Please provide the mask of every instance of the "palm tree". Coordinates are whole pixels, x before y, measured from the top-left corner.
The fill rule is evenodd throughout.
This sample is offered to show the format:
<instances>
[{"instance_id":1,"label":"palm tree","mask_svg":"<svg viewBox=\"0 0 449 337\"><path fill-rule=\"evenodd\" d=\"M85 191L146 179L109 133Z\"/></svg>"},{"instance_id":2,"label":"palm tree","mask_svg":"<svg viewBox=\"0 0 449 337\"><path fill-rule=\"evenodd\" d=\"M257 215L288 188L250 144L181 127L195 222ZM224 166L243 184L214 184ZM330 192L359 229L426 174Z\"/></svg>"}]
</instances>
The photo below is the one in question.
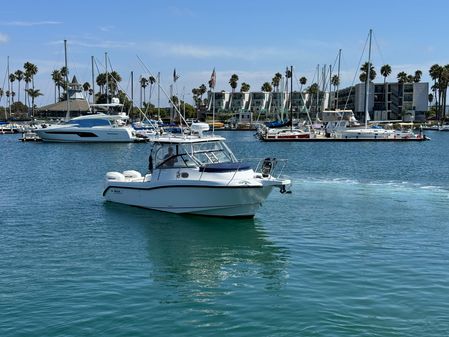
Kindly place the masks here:
<instances>
[{"instance_id":1,"label":"palm tree","mask_svg":"<svg viewBox=\"0 0 449 337\"><path fill-rule=\"evenodd\" d=\"M194 88L192 89L193 99L195 104L198 109L200 108L201 103L201 99L199 97L200 93L200 89L198 88Z\"/></svg>"},{"instance_id":2,"label":"palm tree","mask_svg":"<svg viewBox=\"0 0 449 337\"><path fill-rule=\"evenodd\" d=\"M361 73L359 77L360 81L362 82L366 82L366 75L368 71L368 62L365 62L361 67L360 69ZM369 80L370 82L374 80L375 79L377 74L372 63L370 63L370 73Z\"/></svg>"},{"instance_id":3,"label":"palm tree","mask_svg":"<svg viewBox=\"0 0 449 337\"><path fill-rule=\"evenodd\" d=\"M302 93L303 84L304 86L307 82L307 78L305 77L301 77L299 80L301 87L300 86L300 90Z\"/></svg>"},{"instance_id":4,"label":"palm tree","mask_svg":"<svg viewBox=\"0 0 449 337\"><path fill-rule=\"evenodd\" d=\"M207 92L207 88L205 84L201 84L199 88L198 87L199 91L198 92L201 100L202 100L202 96Z\"/></svg>"},{"instance_id":5,"label":"palm tree","mask_svg":"<svg viewBox=\"0 0 449 337\"><path fill-rule=\"evenodd\" d=\"M433 84L432 88L434 92L435 102L435 109L437 112L437 120L439 117L439 112L438 114L439 109L439 105L440 99L440 95L439 91L437 94L438 86L439 86L437 82L438 82L440 77L443 70L443 69L444 68L437 64L433 64L435 65L432 65L429 71L429 74L434 81L434 86Z\"/></svg>"},{"instance_id":6,"label":"palm tree","mask_svg":"<svg viewBox=\"0 0 449 337\"><path fill-rule=\"evenodd\" d=\"M382 66L380 70L381 75L384 77L384 83L386 83L386 78L391 74L392 70L390 65L386 64Z\"/></svg>"},{"instance_id":7,"label":"palm tree","mask_svg":"<svg viewBox=\"0 0 449 337\"><path fill-rule=\"evenodd\" d=\"M249 92L250 88L250 85L244 82L241 85L240 93L241 92Z\"/></svg>"},{"instance_id":8,"label":"palm tree","mask_svg":"<svg viewBox=\"0 0 449 337\"><path fill-rule=\"evenodd\" d=\"M104 73L99 73L96 78L96 82L100 89L100 94L103 94L104 89L104 85L105 87L107 81L106 80L106 74Z\"/></svg>"},{"instance_id":9,"label":"palm tree","mask_svg":"<svg viewBox=\"0 0 449 337\"><path fill-rule=\"evenodd\" d=\"M290 79L292 77L292 73L290 69L287 66L285 73L286 79L285 84L286 92L288 93L289 82L288 79Z\"/></svg>"},{"instance_id":10,"label":"palm tree","mask_svg":"<svg viewBox=\"0 0 449 337\"><path fill-rule=\"evenodd\" d=\"M334 92L336 92L336 90L340 83L340 79L338 75L333 75L331 79L331 83L334 88ZM336 96L335 98L334 109L336 109L338 104L338 101L337 103L338 98Z\"/></svg>"},{"instance_id":11,"label":"palm tree","mask_svg":"<svg viewBox=\"0 0 449 337\"><path fill-rule=\"evenodd\" d=\"M56 88L58 92L58 101L60 98L60 89L62 85L63 87L63 77L60 70L53 70L52 74L51 72L52 80L54 81L55 87L55 102L57 101L56 98Z\"/></svg>"},{"instance_id":12,"label":"palm tree","mask_svg":"<svg viewBox=\"0 0 449 337\"><path fill-rule=\"evenodd\" d=\"M149 100L151 103L152 94L152 90L153 86L156 82L156 81L155 77L151 76L148 78L150 87Z\"/></svg>"},{"instance_id":13,"label":"palm tree","mask_svg":"<svg viewBox=\"0 0 449 337\"><path fill-rule=\"evenodd\" d=\"M83 91L85 92L85 96L87 96L88 92L89 92L91 87L89 82L85 82L83 85Z\"/></svg>"},{"instance_id":14,"label":"palm tree","mask_svg":"<svg viewBox=\"0 0 449 337\"><path fill-rule=\"evenodd\" d=\"M319 89L319 87L317 83L313 83L312 85L308 87L307 92L311 95L316 95L318 93Z\"/></svg>"},{"instance_id":15,"label":"palm tree","mask_svg":"<svg viewBox=\"0 0 449 337\"><path fill-rule=\"evenodd\" d=\"M261 90L265 92L270 92L272 91L272 87L270 83L268 82L266 82L262 85Z\"/></svg>"},{"instance_id":16,"label":"palm tree","mask_svg":"<svg viewBox=\"0 0 449 337\"><path fill-rule=\"evenodd\" d=\"M29 88L29 84L31 81L31 75L29 73L25 72L24 74L25 88L25 104L28 105L29 105L29 99L27 91Z\"/></svg>"},{"instance_id":17,"label":"palm tree","mask_svg":"<svg viewBox=\"0 0 449 337\"><path fill-rule=\"evenodd\" d=\"M141 91L141 108L142 106L142 89L143 91L143 102L147 101L146 100L145 96L146 92L146 88L148 85L149 81L145 77L141 77L140 81Z\"/></svg>"},{"instance_id":18,"label":"palm tree","mask_svg":"<svg viewBox=\"0 0 449 337\"><path fill-rule=\"evenodd\" d=\"M282 74L278 72L274 75L274 76L272 80L272 83L271 83L273 87L274 87L277 92L279 92L279 87L280 81L282 78Z\"/></svg>"},{"instance_id":19,"label":"palm tree","mask_svg":"<svg viewBox=\"0 0 449 337\"><path fill-rule=\"evenodd\" d=\"M232 89L232 93L234 93L238 83L239 78L238 75L234 74L232 74L230 79L229 82L230 85Z\"/></svg>"},{"instance_id":20,"label":"palm tree","mask_svg":"<svg viewBox=\"0 0 449 337\"><path fill-rule=\"evenodd\" d=\"M306 90L309 95L309 99L310 101L309 106L312 107L312 102L314 97L319 96L319 87L318 83L313 83L312 85L307 88L307 90ZM316 113L318 113L319 97L316 101L315 108L316 106Z\"/></svg>"},{"instance_id":21,"label":"palm tree","mask_svg":"<svg viewBox=\"0 0 449 337\"><path fill-rule=\"evenodd\" d=\"M14 73L10 73L9 76L9 80L11 83L11 92L13 92L13 84L16 79L16 77ZM13 96L15 95L12 95L12 103L14 103L14 101Z\"/></svg>"},{"instance_id":22,"label":"palm tree","mask_svg":"<svg viewBox=\"0 0 449 337\"><path fill-rule=\"evenodd\" d=\"M439 86L438 88L440 93L440 98L441 120L444 121L445 119L445 109L447 101L447 91L449 83L449 64L443 66L441 72L438 82Z\"/></svg>"},{"instance_id":23,"label":"palm tree","mask_svg":"<svg viewBox=\"0 0 449 337\"><path fill-rule=\"evenodd\" d=\"M115 96L117 93L118 83L122 81L122 76L121 78L120 74L115 71L111 71L113 72L108 73L108 77L109 93L113 96Z\"/></svg>"},{"instance_id":24,"label":"palm tree","mask_svg":"<svg viewBox=\"0 0 449 337\"><path fill-rule=\"evenodd\" d=\"M407 75L406 73L402 71L397 74L397 78L399 83L406 83L407 81Z\"/></svg>"},{"instance_id":25,"label":"palm tree","mask_svg":"<svg viewBox=\"0 0 449 337\"><path fill-rule=\"evenodd\" d=\"M20 87L21 81L22 81L24 77L24 73L23 71L19 69L18 71L17 69L15 73L16 79L18 82L18 101L20 101L20 91L21 93Z\"/></svg>"},{"instance_id":26,"label":"palm tree","mask_svg":"<svg viewBox=\"0 0 449 337\"><path fill-rule=\"evenodd\" d=\"M387 77L391 74L392 70L390 65L386 64L382 66L380 70L381 75L384 77L384 97L385 111L388 111L388 90L386 80Z\"/></svg>"},{"instance_id":27,"label":"palm tree","mask_svg":"<svg viewBox=\"0 0 449 337\"><path fill-rule=\"evenodd\" d=\"M28 94L30 98L31 96L32 102L32 112L31 117L34 117L34 112L35 106L34 102L35 98L36 98L43 95L40 91L39 89L28 89Z\"/></svg>"},{"instance_id":28,"label":"palm tree","mask_svg":"<svg viewBox=\"0 0 449 337\"><path fill-rule=\"evenodd\" d=\"M413 82L418 83L421 81L422 73L422 71L420 70L416 70L414 75Z\"/></svg>"},{"instance_id":29,"label":"palm tree","mask_svg":"<svg viewBox=\"0 0 449 337\"><path fill-rule=\"evenodd\" d=\"M29 62L26 62L24 65L25 73L29 73L28 74L31 79L33 90L34 88L34 77L37 73L38 71L38 67L35 65Z\"/></svg>"}]
</instances>

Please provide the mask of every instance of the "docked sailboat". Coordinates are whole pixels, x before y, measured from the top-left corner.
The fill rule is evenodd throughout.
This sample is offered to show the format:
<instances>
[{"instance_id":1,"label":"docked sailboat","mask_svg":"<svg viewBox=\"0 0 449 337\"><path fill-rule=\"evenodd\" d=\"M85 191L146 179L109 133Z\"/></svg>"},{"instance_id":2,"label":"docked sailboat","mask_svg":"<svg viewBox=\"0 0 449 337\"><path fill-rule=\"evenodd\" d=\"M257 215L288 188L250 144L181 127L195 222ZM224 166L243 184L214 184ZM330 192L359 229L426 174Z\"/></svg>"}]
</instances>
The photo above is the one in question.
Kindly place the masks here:
<instances>
[{"instance_id":1,"label":"docked sailboat","mask_svg":"<svg viewBox=\"0 0 449 337\"><path fill-rule=\"evenodd\" d=\"M109 201L156 210L174 213L184 213L213 216L228 217L253 217L258 209L274 188L278 188L281 192L286 192L291 184L291 180L274 175L275 168L286 162L268 158L261 160L255 169L237 159L225 143L225 138L217 136L206 136L202 133L210 128L206 123L194 123L191 127L191 135L185 135L161 137L154 140L153 145L149 158L149 172L143 175L139 172L132 170L121 172L110 172L106 174L105 187L103 196Z\"/></svg>"},{"instance_id":2,"label":"docked sailboat","mask_svg":"<svg viewBox=\"0 0 449 337\"><path fill-rule=\"evenodd\" d=\"M378 125L368 126L368 121L370 120L369 111L369 102L368 97L370 81L370 76L367 74L365 84L365 125L361 127L348 127L348 125L341 124L333 130L331 137L338 140L383 141L407 141L412 140L417 141L428 140L430 139L421 133L415 134L411 128L407 129L402 128L397 130L391 129L386 129ZM369 47L367 67L367 73L371 69L371 51L372 29L369 32Z\"/></svg>"},{"instance_id":3,"label":"docked sailboat","mask_svg":"<svg viewBox=\"0 0 449 337\"><path fill-rule=\"evenodd\" d=\"M290 95L290 115L288 121L284 121L281 123L272 122L264 124L259 125L257 132L259 139L266 141L293 141L306 140L315 137L314 133L308 128L301 128L297 126L295 128L293 125L293 111L292 113L293 105L292 101L293 87L293 67L290 67L290 84L291 88Z\"/></svg>"}]
</instances>

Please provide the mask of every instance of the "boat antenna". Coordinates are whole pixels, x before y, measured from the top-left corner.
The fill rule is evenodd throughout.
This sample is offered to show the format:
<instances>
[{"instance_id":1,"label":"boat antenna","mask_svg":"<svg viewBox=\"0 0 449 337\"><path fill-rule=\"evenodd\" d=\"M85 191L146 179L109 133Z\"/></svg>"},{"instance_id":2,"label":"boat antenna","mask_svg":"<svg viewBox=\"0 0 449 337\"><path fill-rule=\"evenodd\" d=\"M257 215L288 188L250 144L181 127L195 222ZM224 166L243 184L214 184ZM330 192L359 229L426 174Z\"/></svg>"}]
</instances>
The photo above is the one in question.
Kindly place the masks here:
<instances>
[{"instance_id":1,"label":"boat antenna","mask_svg":"<svg viewBox=\"0 0 449 337\"><path fill-rule=\"evenodd\" d=\"M365 128L367 128L369 115L368 108L369 104L368 103L368 98L369 86L371 70L371 47L372 33L372 29L370 29L369 32L369 41L368 58L366 75L365 88Z\"/></svg>"}]
</instances>

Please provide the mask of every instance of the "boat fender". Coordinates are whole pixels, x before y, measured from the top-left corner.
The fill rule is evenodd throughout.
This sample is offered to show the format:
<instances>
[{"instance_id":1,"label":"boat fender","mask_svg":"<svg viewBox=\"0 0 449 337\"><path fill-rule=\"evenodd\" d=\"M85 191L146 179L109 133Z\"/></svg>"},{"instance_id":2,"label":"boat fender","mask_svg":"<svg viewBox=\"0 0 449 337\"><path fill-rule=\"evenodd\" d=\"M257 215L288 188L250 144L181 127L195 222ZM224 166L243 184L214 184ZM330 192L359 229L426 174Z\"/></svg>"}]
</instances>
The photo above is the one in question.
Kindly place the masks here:
<instances>
[{"instance_id":1,"label":"boat fender","mask_svg":"<svg viewBox=\"0 0 449 337\"><path fill-rule=\"evenodd\" d=\"M274 167L275 158L265 158L262 164L262 168L261 169L263 178L264 177L268 177L271 173Z\"/></svg>"}]
</instances>

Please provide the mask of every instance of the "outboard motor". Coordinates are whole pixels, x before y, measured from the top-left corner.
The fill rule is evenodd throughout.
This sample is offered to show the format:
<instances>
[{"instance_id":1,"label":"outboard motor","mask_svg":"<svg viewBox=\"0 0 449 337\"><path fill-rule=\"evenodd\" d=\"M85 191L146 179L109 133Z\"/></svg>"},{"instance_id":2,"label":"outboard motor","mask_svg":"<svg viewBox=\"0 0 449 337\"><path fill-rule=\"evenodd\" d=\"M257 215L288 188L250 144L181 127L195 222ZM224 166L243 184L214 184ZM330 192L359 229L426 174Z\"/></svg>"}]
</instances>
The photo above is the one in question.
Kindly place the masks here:
<instances>
[{"instance_id":1,"label":"outboard motor","mask_svg":"<svg viewBox=\"0 0 449 337\"><path fill-rule=\"evenodd\" d=\"M270 175L274 168L276 161L276 159L274 158L265 158L262 164L261 171L263 177L267 177Z\"/></svg>"}]
</instances>

